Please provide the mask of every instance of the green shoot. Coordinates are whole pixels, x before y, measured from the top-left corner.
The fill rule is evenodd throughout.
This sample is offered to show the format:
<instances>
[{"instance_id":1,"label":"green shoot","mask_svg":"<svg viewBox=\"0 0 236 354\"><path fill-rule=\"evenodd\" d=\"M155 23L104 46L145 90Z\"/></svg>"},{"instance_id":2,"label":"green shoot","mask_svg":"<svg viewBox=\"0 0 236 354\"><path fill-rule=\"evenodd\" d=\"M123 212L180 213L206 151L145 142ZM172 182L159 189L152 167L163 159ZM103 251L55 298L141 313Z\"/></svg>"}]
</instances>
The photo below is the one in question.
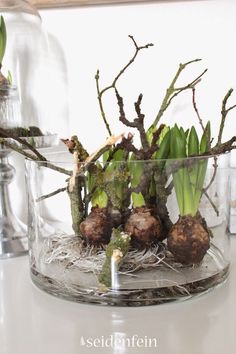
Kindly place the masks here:
<instances>
[{"instance_id":1,"label":"green shoot","mask_svg":"<svg viewBox=\"0 0 236 354\"><path fill-rule=\"evenodd\" d=\"M97 161L96 165L92 168L88 174L88 186L87 184L88 191L91 195L91 200L92 206L97 206L101 208L107 207L109 201L112 206L121 210L126 199L126 195L128 180L128 175L126 164L124 161L124 152L121 148L113 154L111 161L107 162L110 152L105 152L102 157L102 164Z\"/></svg>"},{"instance_id":2,"label":"green shoot","mask_svg":"<svg viewBox=\"0 0 236 354\"><path fill-rule=\"evenodd\" d=\"M120 149L115 152L112 159L106 169L104 173L105 190L107 193L112 205L120 210L123 208L125 203L128 184L128 174L124 150Z\"/></svg>"},{"instance_id":3,"label":"green shoot","mask_svg":"<svg viewBox=\"0 0 236 354\"><path fill-rule=\"evenodd\" d=\"M134 158L133 154L130 158L129 167L129 171L131 178L131 188L137 188L140 183L141 178L144 172L145 164L143 161L136 161L132 158ZM134 208L144 206L146 205L144 197L141 192L132 192L131 194L133 205Z\"/></svg>"},{"instance_id":4,"label":"green shoot","mask_svg":"<svg viewBox=\"0 0 236 354\"><path fill-rule=\"evenodd\" d=\"M164 171L167 157L168 158L170 150L170 128L166 126L162 131L158 140L157 143L159 145L159 149L156 151L152 157L152 159L158 162L154 164L154 173L151 180L149 191L150 197L153 198L159 193L158 189L159 189L157 182L155 179L155 176L161 176Z\"/></svg>"},{"instance_id":5,"label":"green shoot","mask_svg":"<svg viewBox=\"0 0 236 354\"><path fill-rule=\"evenodd\" d=\"M99 177L98 179L98 174L101 175L96 171L101 171L100 170L98 165L98 170L96 169L94 173L90 172L88 172L88 176L87 178L88 184L87 186L88 192L92 194L91 199L91 203L92 207L93 207L97 206L101 208L105 208L107 206L108 200L107 194L105 192L101 187L100 184L102 183L98 183Z\"/></svg>"},{"instance_id":6,"label":"green shoot","mask_svg":"<svg viewBox=\"0 0 236 354\"><path fill-rule=\"evenodd\" d=\"M108 199L107 195L102 189L98 188L97 188L93 194L91 199L91 203L93 207L98 206L99 208L103 208L107 207Z\"/></svg>"},{"instance_id":7,"label":"green shoot","mask_svg":"<svg viewBox=\"0 0 236 354\"><path fill-rule=\"evenodd\" d=\"M207 159L197 159L197 155L207 152L210 144L210 123L208 123L202 136L200 143L199 141L197 133L193 125L190 131L184 132L183 127L179 128L176 124L171 130L170 158L175 159L180 159L180 165L181 163L181 159L194 157L196 160L191 163L190 159L186 161L183 160L183 165L177 171L173 172L173 181L180 213L181 216L186 215L194 216L197 214L201 197L207 168Z\"/></svg>"},{"instance_id":8,"label":"green shoot","mask_svg":"<svg viewBox=\"0 0 236 354\"><path fill-rule=\"evenodd\" d=\"M2 63L4 56L6 48L7 38L6 28L4 19L2 15L1 14L0 21L0 63L2 66Z\"/></svg>"},{"instance_id":9,"label":"green shoot","mask_svg":"<svg viewBox=\"0 0 236 354\"><path fill-rule=\"evenodd\" d=\"M12 85L13 83L12 75L10 71L8 70L7 80L9 85Z\"/></svg>"},{"instance_id":10,"label":"green shoot","mask_svg":"<svg viewBox=\"0 0 236 354\"><path fill-rule=\"evenodd\" d=\"M165 159L169 156L170 148L170 129L171 128L167 127L165 128L164 128L158 141L159 148L155 154L153 155L153 159L158 160Z\"/></svg>"}]
</instances>

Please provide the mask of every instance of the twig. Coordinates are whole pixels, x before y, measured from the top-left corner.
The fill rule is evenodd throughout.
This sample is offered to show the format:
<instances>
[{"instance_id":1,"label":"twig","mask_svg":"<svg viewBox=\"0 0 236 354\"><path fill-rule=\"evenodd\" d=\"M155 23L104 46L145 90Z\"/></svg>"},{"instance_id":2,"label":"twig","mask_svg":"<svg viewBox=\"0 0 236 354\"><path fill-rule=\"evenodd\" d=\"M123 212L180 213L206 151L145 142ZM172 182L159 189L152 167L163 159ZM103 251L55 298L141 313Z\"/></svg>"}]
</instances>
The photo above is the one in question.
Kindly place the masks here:
<instances>
[{"instance_id":1,"label":"twig","mask_svg":"<svg viewBox=\"0 0 236 354\"><path fill-rule=\"evenodd\" d=\"M165 128L165 124L161 124L157 130L153 133L153 139L152 137L151 147L155 147L163 129Z\"/></svg>"},{"instance_id":2,"label":"twig","mask_svg":"<svg viewBox=\"0 0 236 354\"><path fill-rule=\"evenodd\" d=\"M135 105L135 110L137 114L138 118L137 118L133 121L137 123L137 128L139 132L140 136L140 139L144 150L148 150L149 146L146 133L144 126L144 119L145 115L141 112L141 107L142 96L143 98L142 94L140 94L137 101L134 105Z\"/></svg>"},{"instance_id":3,"label":"twig","mask_svg":"<svg viewBox=\"0 0 236 354\"><path fill-rule=\"evenodd\" d=\"M200 79L205 73L207 69L203 72L195 79L191 82L185 86L179 88L175 88L175 83L176 85L177 80L182 72L186 67L187 66L193 63L200 61L202 59L196 59L191 61L190 61L183 64L180 64L178 69L169 87L167 88L166 93L162 102L161 106L153 123L150 127L149 129L153 129L153 127L157 126L162 116L170 104L174 97L175 97L181 92L188 89L192 88Z\"/></svg>"},{"instance_id":4,"label":"twig","mask_svg":"<svg viewBox=\"0 0 236 354\"><path fill-rule=\"evenodd\" d=\"M17 135L11 134L9 134L9 133L4 130L6 129L0 128L0 134L6 137L6 138L10 138L16 141L22 145L27 147L30 150L42 161L46 161L46 158L42 155L40 154L38 150L24 139L16 136Z\"/></svg>"},{"instance_id":5,"label":"twig","mask_svg":"<svg viewBox=\"0 0 236 354\"><path fill-rule=\"evenodd\" d=\"M97 72L95 76L98 99L100 109L103 121L104 121L107 131L111 137L112 133L107 120L103 105L102 98L105 92L111 89L115 89L116 88L116 84L119 79L121 76L126 70L134 61L140 50L149 48L149 47L154 45L151 43L149 43L143 46L138 46L136 42L133 37L134 36L129 35L129 37L132 41L135 47L135 52L131 59L129 61L120 71L114 79L112 83L101 90L99 84L99 80L100 76L99 74L99 70L97 70Z\"/></svg>"},{"instance_id":6,"label":"twig","mask_svg":"<svg viewBox=\"0 0 236 354\"><path fill-rule=\"evenodd\" d=\"M82 191L83 180L79 175L75 177L75 182L73 186L73 190L71 190L69 184L68 185L68 190L67 188L68 195L70 199L70 206L72 221L73 222L72 226L74 231L76 235L80 235L80 224L83 220L85 215L84 214L84 208L81 191Z\"/></svg>"},{"instance_id":7,"label":"twig","mask_svg":"<svg viewBox=\"0 0 236 354\"><path fill-rule=\"evenodd\" d=\"M102 90L101 89L100 96L101 96L108 90L112 88L115 88L117 82L120 77L125 71L134 61L140 50L149 48L150 47L154 45L151 43L149 43L143 46L138 46L133 36L129 35L129 37L132 41L135 47L135 52L133 56L127 64L122 68L118 74L114 79L111 85L106 87Z\"/></svg>"},{"instance_id":8,"label":"twig","mask_svg":"<svg viewBox=\"0 0 236 354\"><path fill-rule=\"evenodd\" d=\"M56 195L67 190L67 187L63 187L65 188L60 188L56 190L55 191L48 194L42 196L37 199L36 198L36 202L40 202L48 198Z\"/></svg>"},{"instance_id":9,"label":"twig","mask_svg":"<svg viewBox=\"0 0 236 354\"><path fill-rule=\"evenodd\" d=\"M207 69L205 69L199 76L190 83L185 86L178 88L174 88L175 93L170 97L167 103L167 107L165 108L169 108L168 107L171 103L174 98L178 95L185 90L190 89L196 85L199 81L202 76L207 72Z\"/></svg>"},{"instance_id":10,"label":"twig","mask_svg":"<svg viewBox=\"0 0 236 354\"><path fill-rule=\"evenodd\" d=\"M216 213L217 216L219 216L219 210L218 209L208 194L204 189L203 192L206 197L210 203Z\"/></svg>"},{"instance_id":11,"label":"twig","mask_svg":"<svg viewBox=\"0 0 236 354\"><path fill-rule=\"evenodd\" d=\"M110 149L111 147L112 146L116 144L122 137L123 139L123 134L121 134L117 136L110 136L101 147L92 154L86 159L84 163L81 163L81 167L82 165L83 169L86 169L86 166L91 163L97 161L99 157L103 155L103 153Z\"/></svg>"},{"instance_id":12,"label":"twig","mask_svg":"<svg viewBox=\"0 0 236 354\"><path fill-rule=\"evenodd\" d=\"M116 146L125 150L125 151L133 153L136 157L137 159L142 160L143 158L143 152L139 150L133 145L132 141L133 135L131 134L129 134L127 138L125 137L123 137L121 142Z\"/></svg>"},{"instance_id":13,"label":"twig","mask_svg":"<svg viewBox=\"0 0 236 354\"><path fill-rule=\"evenodd\" d=\"M149 160L152 156L159 148L158 144L156 143L165 125L162 124L153 134L153 138L150 147L147 137L143 122L144 120L144 114L141 113L141 109L140 107L142 99L142 94L139 95L137 102L135 102L135 109L138 117L133 120L132 122L127 119L124 110L123 98L119 94L117 89L115 89L120 115L119 120L125 125L132 128L136 128L139 132L142 145L142 149L137 149L132 143L132 134L131 139L127 139L123 137L122 142L122 148L129 152L133 152L138 159L142 160Z\"/></svg>"},{"instance_id":14,"label":"twig","mask_svg":"<svg viewBox=\"0 0 236 354\"><path fill-rule=\"evenodd\" d=\"M200 125L204 133L205 128L203 124L203 121L199 113L199 111L197 107L195 95L195 92L196 90L194 85L192 88L192 101L194 110L198 118L199 122Z\"/></svg>"},{"instance_id":15,"label":"twig","mask_svg":"<svg viewBox=\"0 0 236 354\"><path fill-rule=\"evenodd\" d=\"M232 87L226 94L224 98L222 103L221 116L221 120L220 125L218 138L217 145L218 147L221 144L224 127L225 121L227 115L232 109L236 108L236 105L234 105L228 108L226 108L227 102L229 98L233 92L233 91Z\"/></svg>"},{"instance_id":16,"label":"twig","mask_svg":"<svg viewBox=\"0 0 236 354\"><path fill-rule=\"evenodd\" d=\"M0 144L3 144L4 146L9 148L15 151L29 159L33 160L37 160L37 158L31 153L27 152L20 147L21 146L17 146L17 145L12 143L4 138L1 138L0 140Z\"/></svg>"},{"instance_id":17,"label":"twig","mask_svg":"<svg viewBox=\"0 0 236 354\"><path fill-rule=\"evenodd\" d=\"M122 123L128 127L135 128L137 128L137 122L133 121L134 122L130 122L126 117L124 110L123 98L119 95L118 90L115 90L117 99L117 101L119 108L120 115L119 119Z\"/></svg>"},{"instance_id":18,"label":"twig","mask_svg":"<svg viewBox=\"0 0 236 354\"><path fill-rule=\"evenodd\" d=\"M222 102L221 117L221 119L219 131L217 143L215 147L209 151L211 155L213 151L213 154L218 155L222 153L224 153L233 149L236 148L233 144L236 140L235 136L227 142L222 144L221 142L226 118L228 113L233 109L236 108L236 104L228 108L226 108L227 103L229 98L233 92L233 91L232 87L226 94ZM210 199L206 192L209 189L213 182L216 176L218 164L217 166L217 156L214 156L214 165L213 163L214 171L212 177L210 181L207 186L203 189L203 192L207 197L216 212L218 217L219 213L213 202Z\"/></svg>"},{"instance_id":19,"label":"twig","mask_svg":"<svg viewBox=\"0 0 236 354\"><path fill-rule=\"evenodd\" d=\"M214 156L214 161L213 166L214 170L210 181L206 187L204 188L203 189L204 194L210 187L214 181L214 180L216 176L218 164L217 163L217 158L218 157Z\"/></svg>"},{"instance_id":20,"label":"twig","mask_svg":"<svg viewBox=\"0 0 236 354\"><path fill-rule=\"evenodd\" d=\"M232 150L236 148L235 144L234 146L233 144L236 142L236 136L233 136L231 139L223 143L219 144L217 142L217 145L209 150L209 151L202 155L199 156L214 155L218 155L223 154Z\"/></svg>"},{"instance_id":21,"label":"twig","mask_svg":"<svg viewBox=\"0 0 236 354\"><path fill-rule=\"evenodd\" d=\"M148 150L149 146L146 134L143 123L145 115L141 113L141 109L140 107L142 99L142 94L139 95L137 102L134 103L135 109L138 117L136 118L131 122L127 119L124 110L123 98L120 96L117 89L115 89L117 100L117 101L119 108L120 115L119 119L122 123L128 127L135 128L139 131L141 143L144 150Z\"/></svg>"},{"instance_id":22,"label":"twig","mask_svg":"<svg viewBox=\"0 0 236 354\"><path fill-rule=\"evenodd\" d=\"M0 143L5 144L3 145L15 151L24 156L30 160L35 161L35 162L40 164L40 166L43 166L64 174L71 176L72 172L70 171L55 165L54 165L45 159L43 161L34 155L26 151L15 144L8 141L4 139L0 139Z\"/></svg>"},{"instance_id":23,"label":"twig","mask_svg":"<svg viewBox=\"0 0 236 354\"><path fill-rule=\"evenodd\" d=\"M102 99L102 94L100 90L99 81L100 76L99 75L99 70L97 70L97 72L95 76L96 83L97 95L98 100L101 114L102 118L108 132L109 136L112 136L112 133L110 127L106 118L105 110L104 109Z\"/></svg>"}]
</instances>

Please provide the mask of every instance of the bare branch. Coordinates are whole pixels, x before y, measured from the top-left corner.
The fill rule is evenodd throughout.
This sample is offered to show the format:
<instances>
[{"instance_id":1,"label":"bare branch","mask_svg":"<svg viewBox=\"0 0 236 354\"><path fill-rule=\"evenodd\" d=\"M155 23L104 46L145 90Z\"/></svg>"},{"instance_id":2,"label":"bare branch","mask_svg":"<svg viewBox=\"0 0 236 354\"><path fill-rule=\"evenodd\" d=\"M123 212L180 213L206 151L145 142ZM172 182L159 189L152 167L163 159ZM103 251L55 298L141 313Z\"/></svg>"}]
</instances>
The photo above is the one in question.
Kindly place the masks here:
<instances>
[{"instance_id":1,"label":"bare branch","mask_svg":"<svg viewBox=\"0 0 236 354\"><path fill-rule=\"evenodd\" d=\"M210 181L206 187L204 188L203 189L204 194L209 189L213 182L216 176L218 164L217 163L217 158L218 157L214 156L214 161L213 166L214 170Z\"/></svg>"},{"instance_id":2,"label":"bare branch","mask_svg":"<svg viewBox=\"0 0 236 354\"><path fill-rule=\"evenodd\" d=\"M67 187L63 187L65 188L60 188L46 195L44 195L40 197L36 200L36 202L40 202L46 199L56 195L67 190Z\"/></svg>"},{"instance_id":3,"label":"bare branch","mask_svg":"<svg viewBox=\"0 0 236 354\"><path fill-rule=\"evenodd\" d=\"M119 95L117 88L115 91L116 93L117 101L119 108L120 115L119 119L122 123L128 127L135 128L139 131L141 143L144 150L146 150L149 148L149 144L147 139L146 132L144 126L144 119L145 115L141 113L141 109L140 107L142 99L142 94L139 95L137 102L134 103L135 109L136 112L138 117L133 120L133 122L130 122L126 117L124 110L123 98Z\"/></svg>"},{"instance_id":4,"label":"bare branch","mask_svg":"<svg viewBox=\"0 0 236 354\"><path fill-rule=\"evenodd\" d=\"M204 189L203 192L206 197L210 203L214 210L217 216L219 216L219 210L218 209L208 194Z\"/></svg>"},{"instance_id":5,"label":"bare branch","mask_svg":"<svg viewBox=\"0 0 236 354\"><path fill-rule=\"evenodd\" d=\"M30 153L13 143L11 143L5 139L3 138L4 139L0 139L0 143L9 148L15 151L29 159L36 162L36 163L40 163L40 166L43 166L64 174L71 176L72 172L70 171L55 165L45 159L42 162L42 160L31 153Z\"/></svg>"},{"instance_id":6,"label":"bare branch","mask_svg":"<svg viewBox=\"0 0 236 354\"><path fill-rule=\"evenodd\" d=\"M104 92L105 92L110 89L116 87L116 84L121 75L125 72L128 67L133 63L139 52L140 51L144 49L146 49L154 45L151 43L149 43L143 46L138 46L133 36L129 35L129 37L132 41L134 44L135 48L135 52L133 56L127 64L122 68L118 74L114 79L111 85L110 85L106 87L100 92L100 96L104 94Z\"/></svg>"},{"instance_id":7,"label":"bare branch","mask_svg":"<svg viewBox=\"0 0 236 354\"><path fill-rule=\"evenodd\" d=\"M1 135L7 137L5 138L10 138L16 141L20 144L26 147L30 150L37 156L40 161L46 161L46 158L42 155L41 155L37 149L33 146L25 139L19 137L13 134L9 134L5 129L1 128L0 129L0 133Z\"/></svg>"},{"instance_id":8,"label":"bare branch","mask_svg":"<svg viewBox=\"0 0 236 354\"><path fill-rule=\"evenodd\" d=\"M143 97L141 93L138 98L137 102L135 102L135 110L137 114L138 117L133 121L136 122L138 131L139 131L141 143L142 143L143 149L147 150L149 148L149 144L147 138L146 132L144 126L144 120L145 116L141 111L141 107L142 97Z\"/></svg>"},{"instance_id":9,"label":"bare branch","mask_svg":"<svg viewBox=\"0 0 236 354\"><path fill-rule=\"evenodd\" d=\"M104 109L102 99L102 94L100 90L99 81L99 70L97 70L97 72L95 76L96 83L97 95L99 96L97 96L99 104L100 110L102 117L104 123L108 132L109 136L112 136L112 133L110 127L106 118L105 110Z\"/></svg>"},{"instance_id":10,"label":"bare branch","mask_svg":"<svg viewBox=\"0 0 236 354\"><path fill-rule=\"evenodd\" d=\"M226 107L228 100L233 92L233 91L232 87L226 94L222 102L221 115L221 119L219 131L217 145L220 145L222 140L223 133L225 122L225 120L228 114L232 109L236 108L236 105L230 106L232 107L226 108Z\"/></svg>"},{"instance_id":11,"label":"bare branch","mask_svg":"<svg viewBox=\"0 0 236 354\"><path fill-rule=\"evenodd\" d=\"M151 147L154 146L156 146L156 144L159 138L162 131L165 127L165 124L161 124L157 130L153 133L153 139L152 137Z\"/></svg>"},{"instance_id":12,"label":"bare branch","mask_svg":"<svg viewBox=\"0 0 236 354\"><path fill-rule=\"evenodd\" d=\"M199 113L199 111L197 107L195 93L196 90L195 87L196 86L192 87L192 99L193 107L198 119L200 125L204 133L205 128L203 124L203 121Z\"/></svg>"},{"instance_id":13,"label":"bare branch","mask_svg":"<svg viewBox=\"0 0 236 354\"><path fill-rule=\"evenodd\" d=\"M135 128L137 128L137 123L135 122L130 122L126 117L124 110L124 106L123 99L119 94L117 90L115 90L117 99L117 104L118 102L120 116L119 119L122 123L128 127Z\"/></svg>"},{"instance_id":14,"label":"bare branch","mask_svg":"<svg viewBox=\"0 0 236 354\"><path fill-rule=\"evenodd\" d=\"M166 93L162 102L161 106L153 123L150 127L149 129L153 129L153 127L157 126L162 116L166 110L169 106L172 100L180 93L185 90L190 89L196 84L205 73L208 69L205 70L197 77L191 82L185 86L179 88L175 88L175 85L180 75L185 68L189 65L196 62L200 61L202 59L197 59L189 61L183 64L180 64L178 69L169 87L167 88Z\"/></svg>"},{"instance_id":15,"label":"bare branch","mask_svg":"<svg viewBox=\"0 0 236 354\"><path fill-rule=\"evenodd\" d=\"M174 92L175 92L169 99L167 103L166 110L168 107L171 103L174 98L182 92L188 89L192 89L199 81L202 76L207 72L207 69L205 69L199 76L190 83L185 86L178 88L174 88Z\"/></svg>"},{"instance_id":16,"label":"bare branch","mask_svg":"<svg viewBox=\"0 0 236 354\"><path fill-rule=\"evenodd\" d=\"M127 69L134 61L138 54L141 50L146 49L154 45L151 43L149 43L143 46L138 46L133 36L129 35L129 37L132 41L135 47L135 52L131 59L129 61L120 71L116 76L111 84L107 86L101 90L100 88L99 81L100 76L99 74L99 70L97 70L97 72L95 76L97 93L97 96L99 104L100 111L107 130L111 137L112 133L106 117L105 110L104 110L102 98L105 92L111 89L115 89L116 88L116 84L119 79L122 75Z\"/></svg>"}]
</instances>

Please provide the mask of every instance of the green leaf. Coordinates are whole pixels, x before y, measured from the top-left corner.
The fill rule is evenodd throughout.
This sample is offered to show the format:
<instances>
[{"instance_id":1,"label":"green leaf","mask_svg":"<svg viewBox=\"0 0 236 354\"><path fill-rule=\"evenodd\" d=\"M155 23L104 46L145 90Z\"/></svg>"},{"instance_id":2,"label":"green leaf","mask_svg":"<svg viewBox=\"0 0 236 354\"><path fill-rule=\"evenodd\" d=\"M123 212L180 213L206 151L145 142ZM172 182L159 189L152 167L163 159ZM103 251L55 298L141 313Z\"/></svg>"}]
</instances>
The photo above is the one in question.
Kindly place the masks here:
<instances>
[{"instance_id":1,"label":"green leaf","mask_svg":"<svg viewBox=\"0 0 236 354\"><path fill-rule=\"evenodd\" d=\"M7 35L5 23L3 16L1 14L0 21L0 63L2 64L3 59L5 52L7 39Z\"/></svg>"},{"instance_id":2,"label":"green leaf","mask_svg":"<svg viewBox=\"0 0 236 354\"><path fill-rule=\"evenodd\" d=\"M158 129L154 126L151 126L148 130L146 134L146 135L149 145L151 145L153 137L153 135L157 130ZM168 132L170 129L169 127L165 125L163 129L162 129L158 139L156 143L160 145L165 136Z\"/></svg>"},{"instance_id":3,"label":"green leaf","mask_svg":"<svg viewBox=\"0 0 236 354\"><path fill-rule=\"evenodd\" d=\"M160 145L163 140L165 136L170 130L169 126L167 126L165 125L161 132L159 136L159 138L157 142L159 145Z\"/></svg>"},{"instance_id":4,"label":"green leaf","mask_svg":"<svg viewBox=\"0 0 236 354\"><path fill-rule=\"evenodd\" d=\"M182 158L186 157L186 139L183 135L179 129L177 125L175 125L171 130L170 149L170 154L171 158Z\"/></svg>"},{"instance_id":5,"label":"green leaf","mask_svg":"<svg viewBox=\"0 0 236 354\"><path fill-rule=\"evenodd\" d=\"M180 213L180 215L184 215L184 201L183 184L183 177L182 170L178 170L180 171L173 173L173 179L174 187L178 204Z\"/></svg>"},{"instance_id":6,"label":"green leaf","mask_svg":"<svg viewBox=\"0 0 236 354\"><path fill-rule=\"evenodd\" d=\"M180 126L179 131L184 142L185 140L186 142L186 135L184 130L182 126L181 128Z\"/></svg>"},{"instance_id":7,"label":"green leaf","mask_svg":"<svg viewBox=\"0 0 236 354\"><path fill-rule=\"evenodd\" d=\"M95 179L93 175L93 174L88 172L87 175L87 188L89 192L91 192L95 184Z\"/></svg>"},{"instance_id":8,"label":"green leaf","mask_svg":"<svg viewBox=\"0 0 236 354\"><path fill-rule=\"evenodd\" d=\"M193 125L190 131L188 142L188 156L194 155L198 155L199 153L199 142L197 134L195 129Z\"/></svg>"},{"instance_id":9,"label":"green leaf","mask_svg":"<svg viewBox=\"0 0 236 354\"><path fill-rule=\"evenodd\" d=\"M7 80L9 85L12 85L13 83L13 81L12 76L10 71L8 70Z\"/></svg>"},{"instance_id":10,"label":"green leaf","mask_svg":"<svg viewBox=\"0 0 236 354\"><path fill-rule=\"evenodd\" d=\"M206 175L207 167L208 163L208 159L204 159L206 160L200 160L198 163L198 175L195 184L194 204L194 205L196 212L197 212L202 194L203 187Z\"/></svg>"},{"instance_id":11,"label":"green leaf","mask_svg":"<svg viewBox=\"0 0 236 354\"><path fill-rule=\"evenodd\" d=\"M211 135L211 128L210 121L208 121L208 122L203 133L200 144L200 154L207 152L210 147Z\"/></svg>"},{"instance_id":12,"label":"green leaf","mask_svg":"<svg viewBox=\"0 0 236 354\"><path fill-rule=\"evenodd\" d=\"M193 210L193 205L194 199L192 187L189 174L187 169L185 168L183 168L183 189L184 211L184 215L190 215L194 216L196 213L194 208Z\"/></svg>"},{"instance_id":13,"label":"green leaf","mask_svg":"<svg viewBox=\"0 0 236 354\"><path fill-rule=\"evenodd\" d=\"M108 200L107 194L102 190L100 188L96 188L95 192L94 192L92 197L91 200L92 206L98 206L100 208L105 208L107 206Z\"/></svg>"},{"instance_id":14,"label":"green leaf","mask_svg":"<svg viewBox=\"0 0 236 354\"><path fill-rule=\"evenodd\" d=\"M145 164L145 162L137 160L135 160L135 156L132 154L129 161L128 165L131 181L130 179L131 186L132 188L136 188L139 184L142 176L144 172ZM136 207L143 206L146 204L143 196L141 192L140 193L132 192L131 195L133 202L133 206Z\"/></svg>"},{"instance_id":15,"label":"green leaf","mask_svg":"<svg viewBox=\"0 0 236 354\"><path fill-rule=\"evenodd\" d=\"M138 207L145 206L145 204L146 204L143 196L141 192L137 193L136 192L132 192L131 195L133 203L133 205L135 208Z\"/></svg>"},{"instance_id":16,"label":"green leaf","mask_svg":"<svg viewBox=\"0 0 236 354\"><path fill-rule=\"evenodd\" d=\"M117 150L113 157L113 160L116 161L123 161L124 159L124 150L120 149L118 150Z\"/></svg>"},{"instance_id":17,"label":"green leaf","mask_svg":"<svg viewBox=\"0 0 236 354\"><path fill-rule=\"evenodd\" d=\"M182 166L180 165L178 170L172 174L175 191L180 213L180 215L190 215L194 216L197 213L202 192L202 188L204 181L205 175L205 171L200 164L196 157L196 160L188 166L184 161ZM171 130L170 154L171 158L179 159L184 158L188 156L195 155L199 155L199 141L197 133L193 125L190 131L184 131L184 129L175 125ZM181 163L181 160L178 162Z\"/></svg>"},{"instance_id":18,"label":"green leaf","mask_svg":"<svg viewBox=\"0 0 236 354\"><path fill-rule=\"evenodd\" d=\"M108 150L104 152L102 156L102 159L104 165L106 163L110 153L110 151Z\"/></svg>"},{"instance_id":19,"label":"green leaf","mask_svg":"<svg viewBox=\"0 0 236 354\"><path fill-rule=\"evenodd\" d=\"M185 132L185 138L187 139L188 138L189 130L188 128Z\"/></svg>"},{"instance_id":20,"label":"green leaf","mask_svg":"<svg viewBox=\"0 0 236 354\"><path fill-rule=\"evenodd\" d=\"M131 186L132 188L136 188L139 184L144 171L145 165L146 164L142 161L138 160L134 160L134 155L132 155L128 164L128 168L130 173L131 181Z\"/></svg>"},{"instance_id":21,"label":"green leaf","mask_svg":"<svg viewBox=\"0 0 236 354\"><path fill-rule=\"evenodd\" d=\"M159 148L155 154L154 157L156 159L167 159L168 156L170 151L170 146L171 132L169 128L165 135L163 139L160 144Z\"/></svg>"},{"instance_id":22,"label":"green leaf","mask_svg":"<svg viewBox=\"0 0 236 354\"><path fill-rule=\"evenodd\" d=\"M147 140L149 144L150 146L153 138L153 135L156 131L157 130L156 126L151 126L146 133Z\"/></svg>"}]
</instances>

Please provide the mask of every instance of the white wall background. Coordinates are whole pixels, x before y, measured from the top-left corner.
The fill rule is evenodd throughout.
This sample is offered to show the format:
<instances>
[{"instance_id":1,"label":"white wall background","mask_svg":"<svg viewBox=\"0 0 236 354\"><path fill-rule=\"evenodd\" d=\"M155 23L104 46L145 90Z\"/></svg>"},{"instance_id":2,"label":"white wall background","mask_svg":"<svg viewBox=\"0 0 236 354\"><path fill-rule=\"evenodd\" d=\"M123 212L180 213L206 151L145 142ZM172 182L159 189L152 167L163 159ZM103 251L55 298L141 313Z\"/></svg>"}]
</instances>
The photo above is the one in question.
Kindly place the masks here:
<instances>
[{"instance_id":1,"label":"white wall background","mask_svg":"<svg viewBox=\"0 0 236 354\"><path fill-rule=\"evenodd\" d=\"M78 134L82 141L91 151L104 141L107 134L99 112L94 76L99 67L101 75L101 86L109 84L122 67L130 59L134 52L134 48L128 35L132 34L140 45L152 42L155 46L140 53L139 57L118 83L119 90L125 100L127 115L130 119L135 117L133 103L141 91L144 95L142 107L143 111L146 115L146 126L151 124L158 110L165 91L177 68L179 63L202 57L202 62L194 64L188 68L180 80L179 84L187 83L205 68L209 69L203 80L197 87L197 98L199 110L204 121L211 120L214 134L217 135L219 123L222 98L230 87L236 88L236 50L235 43L236 23L235 19L236 11L236 1L220 0L201 1L158 1L140 4L86 7L44 10L40 12L45 27L51 35L51 39L61 46L65 55L69 85L69 129L71 134ZM196 117L192 108L191 99L191 92L178 98L164 116L171 125L177 122L186 126L196 123ZM118 134L124 130L123 126L119 123L117 106L113 93L107 93L105 99L105 108L113 133ZM227 138L236 133L236 111L228 117L224 137ZM236 91L231 99L230 104L236 103Z\"/></svg>"}]
</instances>

